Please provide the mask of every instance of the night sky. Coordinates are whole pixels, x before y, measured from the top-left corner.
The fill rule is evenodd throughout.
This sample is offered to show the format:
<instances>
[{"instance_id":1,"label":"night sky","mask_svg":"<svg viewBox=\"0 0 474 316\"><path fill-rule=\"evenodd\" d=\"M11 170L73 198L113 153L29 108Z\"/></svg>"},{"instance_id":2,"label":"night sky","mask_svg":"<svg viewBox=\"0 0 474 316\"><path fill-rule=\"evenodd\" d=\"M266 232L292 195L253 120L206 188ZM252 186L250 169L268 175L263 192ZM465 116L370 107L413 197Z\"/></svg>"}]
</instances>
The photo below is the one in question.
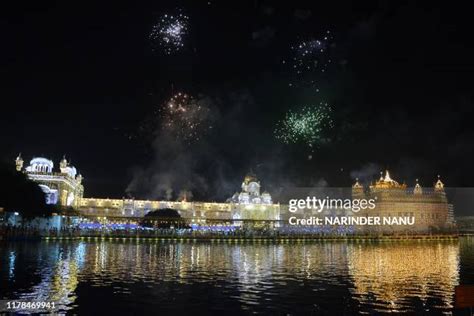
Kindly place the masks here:
<instances>
[{"instance_id":1,"label":"night sky","mask_svg":"<svg viewBox=\"0 0 474 316\"><path fill-rule=\"evenodd\" d=\"M196 199L223 200L238 189L244 175L252 169L270 192L287 185L308 186L313 185L348 186L358 177L368 182L388 167L396 179L411 186L418 177L422 185L431 186L439 173L448 187L474 186L472 110L473 106L474 44L472 40L472 10L458 6L434 7L433 3L417 4L413 1L381 2L287 1L285 6L267 1L195 1L111 2L99 1L91 3L39 1L32 3L22 2L1 10L1 88L0 159L12 164L20 151L27 162L34 156L44 156L54 160L56 168L64 153L85 177L85 197L120 197L127 195L150 198L176 198L181 190L190 190ZM303 106L316 106L322 103L330 104L332 124L319 134L312 144L302 141L287 144L276 137L277 129L289 111L297 112ZM178 125L169 130L163 108L176 93L186 93L207 112L197 117L198 125L191 135ZM181 47L167 45L150 35L165 15L187 16ZM325 53L304 61L311 69L300 75L291 67L297 45L323 39L328 34L332 37L325 42Z\"/></svg>"}]
</instances>

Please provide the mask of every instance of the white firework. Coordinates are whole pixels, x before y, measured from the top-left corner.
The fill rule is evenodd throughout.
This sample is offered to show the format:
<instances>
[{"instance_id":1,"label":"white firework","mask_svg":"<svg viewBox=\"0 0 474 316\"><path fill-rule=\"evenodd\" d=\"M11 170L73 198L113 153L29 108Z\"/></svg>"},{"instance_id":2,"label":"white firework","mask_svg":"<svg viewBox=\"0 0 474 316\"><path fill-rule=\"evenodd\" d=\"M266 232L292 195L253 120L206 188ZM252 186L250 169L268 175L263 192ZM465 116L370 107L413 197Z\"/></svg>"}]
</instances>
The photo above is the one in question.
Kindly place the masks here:
<instances>
[{"instance_id":1,"label":"white firework","mask_svg":"<svg viewBox=\"0 0 474 316\"><path fill-rule=\"evenodd\" d=\"M184 47L184 39L188 32L188 26L189 17L182 13L175 15L164 14L153 27L149 36L153 52L154 51L162 50L166 55L170 55L180 50Z\"/></svg>"}]
</instances>

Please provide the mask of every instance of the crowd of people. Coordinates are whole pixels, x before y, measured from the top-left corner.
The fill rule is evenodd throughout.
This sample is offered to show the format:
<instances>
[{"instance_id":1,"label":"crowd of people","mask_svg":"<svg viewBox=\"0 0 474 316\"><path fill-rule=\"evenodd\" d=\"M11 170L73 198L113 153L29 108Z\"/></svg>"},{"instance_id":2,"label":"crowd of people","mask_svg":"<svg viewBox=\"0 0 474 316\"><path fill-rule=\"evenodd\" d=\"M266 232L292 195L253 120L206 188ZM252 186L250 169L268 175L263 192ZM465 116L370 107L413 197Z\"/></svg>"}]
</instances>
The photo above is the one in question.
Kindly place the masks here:
<instances>
[{"instance_id":1,"label":"crowd of people","mask_svg":"<svg viewBox=\"0 0 474 316\"><path fill-rule=\"evenodd\" d=\"M172 228L144 227L139 225L135 225L122 227L106 225L83 226L77 225L65 225L60 228L46 228L41 229L34 226L4 224L0 224L0 239L7 240L31 240L40 239L43 237L62 237L66 238L85 237L109 237L142 238L197 238L201 239L224 238L277 238L281 237L298 238L303 238L310 237L314 238L323 237L347 237L357 235L356 230L352 227L299 227L298 229L288 226L276 228L264 227L231 227L227 226L217 227L198 227Z\"/></svg>"},{"instance_id":2,"label":"crowd of people","mask_svg":"<svg viewBox=\"0 0 474 316\"><path fill-rule=\"evenodd\" d=\"M4 239L39 239L42 237L136 237L150 237L163 238L167 237L200 238L253 238L257 237L264 238L271 238L288 235L288 236L321 235L327 234L330 232L300 231L287 230L283 229L262 228L254 229L255 228L228 227L220 229L184 228L151 228L138 226L133 228L111 228L104 225L99 227L89 228L82 228L77 225L72 225L59 228L40 229L36 227L31 227L24 225L12 226L14 225L0 225L0 235Z\"/></svg>"},{"instance_id":3,"label":"crowd of people","mask_svg":"<svg viewBox=\"0 0 474 316\"><path fill-rule=\"evenodd\" d=\"M116 228L112 229L105 226L98 228L81 228L78 226L63 227L59 229L52 228L48 229L40 229L36 227L31 227L23 225L19 226L3 225L0 228L0 235L4 240L19 239L39 239L42 237L145 237L182 237L203 238L207 237L211 238L220 237L274 237L278 235L278 231L265 229L254 230L246 229L234 229L216 230L185 228L149 228L141 227L120 229Z\"/></svg>"},{"instance_id":4,"label":"crowd of people","mask_svg":"<svg viewBox=\"0 0 474 316\"><path fill-rule=\"evenodd\" d=\"M31 227L24 225L14 225L6 224L4 225L0 225L0 239L11 240L22 240L39 239L45 235L51 235L57 233L57 230L52 228L47 230L43 229L40 229L36 227Z\"/></svg>"}]
</instances>

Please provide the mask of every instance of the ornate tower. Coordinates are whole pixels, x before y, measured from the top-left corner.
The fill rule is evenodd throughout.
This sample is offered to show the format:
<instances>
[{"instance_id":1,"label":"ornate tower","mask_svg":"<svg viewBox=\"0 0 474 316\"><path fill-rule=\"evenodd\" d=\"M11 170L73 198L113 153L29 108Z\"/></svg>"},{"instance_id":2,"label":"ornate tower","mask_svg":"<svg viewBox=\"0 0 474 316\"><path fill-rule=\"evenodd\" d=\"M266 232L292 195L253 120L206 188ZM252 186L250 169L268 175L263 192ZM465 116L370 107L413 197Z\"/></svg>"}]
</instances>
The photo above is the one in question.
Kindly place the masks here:
<instances>
[{"instance_id":1,"label":"ornate tower","mask_svg":"<svg viewBox=\"0 0 474 316\"><path fill-rule=\"evenodd\" d=\"M19 171L21 171L22 170L24 161L23 160L21 156L21 153L19 153L19 154L15 161L16 166L16 170Z\"/></svg>"},{"instance_id":2,"label":"ornate tower","mask_svg":"<svg viewBox=\"0 0 474 316\"><path fill-rule=\"evenodd\" d=\"M82 182L83 178L81 174L78 174L76 178L78 184L82 184Z\"/></svg>"},{"instance_id":3,"label":"ornate tower","mask_svg":"<svg viewBox=\"0 0 474 316\"><path fill-rule=\"evenodd\" d=\"M67 166L68 168L68 162L65 157L64 155L62 159L60 162L60 167L61 173L68 173Z\"/></svg>"},{"instance_id":4,"label":"ornate tower","mask_svg":"<svg viewBox=\"0 0 474 316\"><path fill-rule=\"evenodd\" d=\"M356 180L356 181L352 187L352 194L353 198L358 198L362 197L362 196L364 192L364 188L359 182L357 177Z\"/></svg>"}]
</instances>

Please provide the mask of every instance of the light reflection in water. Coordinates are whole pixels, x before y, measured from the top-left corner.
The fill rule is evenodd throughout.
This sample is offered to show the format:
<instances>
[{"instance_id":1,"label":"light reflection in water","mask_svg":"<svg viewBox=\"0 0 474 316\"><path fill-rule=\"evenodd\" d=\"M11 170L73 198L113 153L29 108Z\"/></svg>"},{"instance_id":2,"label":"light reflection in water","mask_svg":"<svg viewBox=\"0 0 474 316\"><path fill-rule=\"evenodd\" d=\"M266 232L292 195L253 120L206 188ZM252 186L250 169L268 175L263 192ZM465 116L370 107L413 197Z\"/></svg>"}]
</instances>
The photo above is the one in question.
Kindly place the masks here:
<instances>
[{"instance_id":1,"label":"light reflection in water","mask_svg":"<svg viewBox=\"0 0 474 316\"><path fill-rule=\"evenodd\" d=\"M437 308L449 310L452 308L452 297L455 285L459 283L458 277L459 273L459 245L455 243L432 243L428 242L420 243L415 242L395 246L385 244L374 246L360 245L350 248L348 255L349 273L352 277L354 286L351 290L353 296L362 304L372 305L375 311L389 310L397 312L406 312L410 310L410 299L417 298L422 306L426 306L429 299L436 301Z\"/></svg>"},{"instance_id":2,"label":"light reflection in water","mask_svg":"<svg viewBox=\"0 0 474 316\"><path fill-rule=\"evenodd\" d=\"M71 253L65 253L54 249L49 253L39 252L35 254L34 248L13 244L9 246L17 248L18 257L14 255L16 251L11 251L13 260L10 261L9 280L7 284L3 284L3 269L1 270L2 274L2 289L11 290L10 283L13 283L14 287L19 283L23 281L30 281L29 283L23 284L11 294L3 293L0 297L3 299L16 299L27 300L52 301L56 302L59 307L65 310L69 308L76 299L75 292L78 282L78 269L76 257ZM27 257L25 261L23 255L33 255L35 258ZM36 282L31 280L39 280Z\"/></svg>"},{"instance_id":3,"label":"light reflection in water","mask_svg":"<svg viewBox=\"0 0 474 316\"><path fill-rule=\"evenodd\" d=\"M16 256L15 251L10 251L9 260L9 279L13 279L14 275L15 262Z\"/></svg>"},{"instance_id":4,"label":"light reflection in water","mask_svg":"<svg viewBox=\"0 0 474 316\"><path fill-rule=\"evenodd\" d=\"M179 298L183 305L192 304L209 308L224 308L230 306L244 310L291 312L297 305L300 310L322 312L335 309L341 312L355 311L366 312L391 311L438 311L449 312L452 306L454 288L459 282L460 255L458 242L347 243L337 242L294 244L175 243L146 241L142 242L72 242L66 243L44 242L35 246L16 243L0 245L0 258L9 265L2 265L0 272L0 288L8 290L0 295L0 299L27 299L52 300L60 302L64 310L78 308L78 305L91 304L86 298L93 298L97 289L108 290L110 295L101 299L111 300L115 307L139 300L141 304L160 304L161 309L172 308ZM210 294L215 300L209 301Z\"/></svg>"}]
</instances>

